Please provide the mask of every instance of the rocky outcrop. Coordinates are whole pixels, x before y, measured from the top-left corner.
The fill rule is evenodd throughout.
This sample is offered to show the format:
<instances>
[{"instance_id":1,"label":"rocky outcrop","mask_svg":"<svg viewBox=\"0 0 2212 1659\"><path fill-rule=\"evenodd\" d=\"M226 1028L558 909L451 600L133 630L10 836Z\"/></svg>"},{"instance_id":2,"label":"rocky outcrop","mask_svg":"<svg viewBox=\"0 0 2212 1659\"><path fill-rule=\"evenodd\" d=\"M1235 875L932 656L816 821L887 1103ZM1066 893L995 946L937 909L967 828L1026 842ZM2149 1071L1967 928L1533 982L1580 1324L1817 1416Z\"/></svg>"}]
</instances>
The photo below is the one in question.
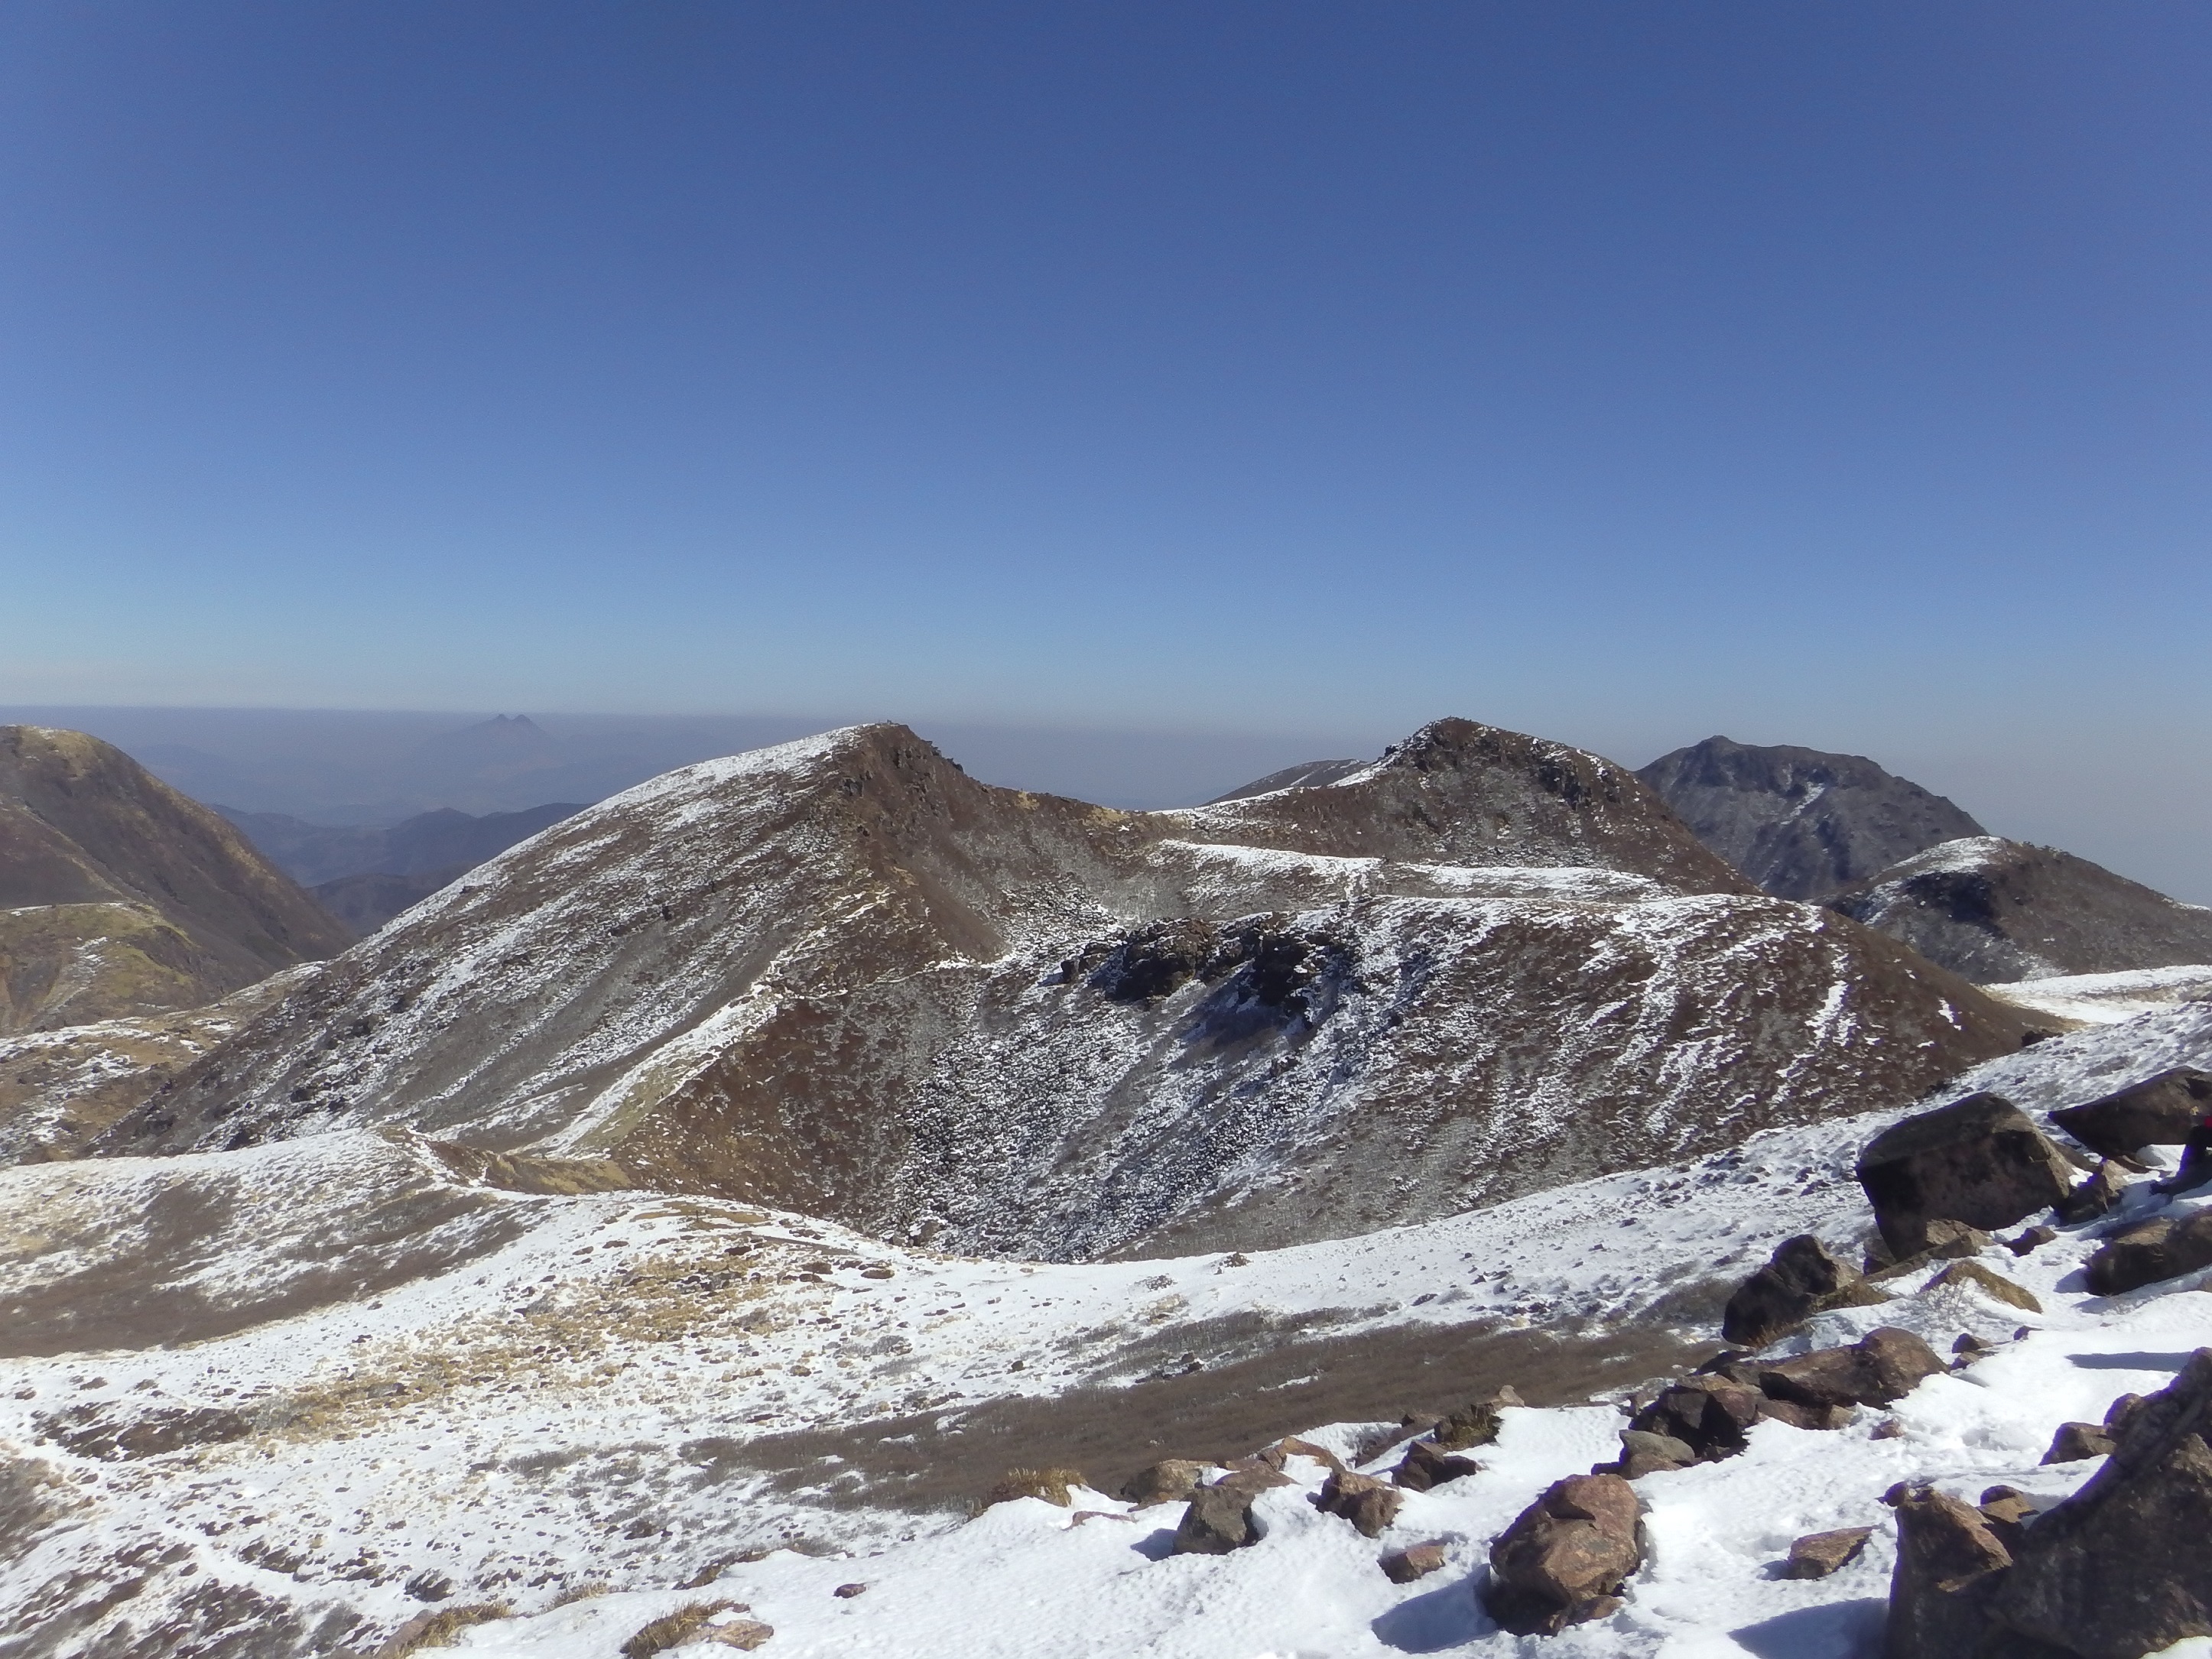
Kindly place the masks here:
<instances>
[{"instance_id":1,"label":"rocky outcrop","mask_svg":"<svg viewBox=\"0 0 2212 1659\"><path fill-rule=\"evenodd\" d=\"M216 813L178 793L114 747L79 732L12 725L0 727L0 1033L40 1030L200 1006L302 962L335 955L349 943L347 933Z\"/></svg>"},{"instance_id":2,"label":"rocky outcrop","mask_svg":"<svg viewBox=\"0 0 2212 1659\"><path fill-rule=\"evenodd\" d=\"M1881 1293L1862 1286L1862 1275L1856 1267L1833 1255L1814 1236L1801 1235L1784 1241L1765 1264L1748 1277L1728 1301L1721 1334L1728 1343L1752 1349L1763 1347L1802 1325L1814 1314L1832 1308L1885 1299Z\"/></svg>"},{"instance_id":3,"label":"rocky outcrop","mask_svg":"<svg viewBox=\"0 0 2212 1659\"><path fill-rule=\"evenodd\" d=\"M2122 1294L2156 1282L2212 1266L2212 1209L2202 1209L2185 1218L2161 1216L2128 1228L2105 1242L2085 1265L2085 1282L2093 1293L2104 1297Z\"/></svg>"},{"instance_id":4,"label":"rocky outcrop","mask_svg":"<svg viewBox=\"0 0 2212 1659\"><path fill-rule=\"evenodd\" d=\"M1698 838L1772 895L1814 902L1939 842L1984 834L1981 826L1955 805L1861 757L1790 746L1752 746L1717 736L1656 759L1637 773L1683 819Z\"/></svg>"},{"instance_id":5,"label":"rocky outcrop","mask_svg":"<svg viewBox=\"0 0 2212 1659\"><path fill-rule=\"evenodd\" d=\"M1625 772L1560 746L1446 720L1340 782L1182 812L1129 813L980 785L903 727L863 727L684 769L576 814L463 878L331 965L97 1143L115 1155L240 1146L348 1127L393 1126L494 1151L612 1159L639 1185L766 1203L939 1248L1060 1259L1235 1249L1365 1231L1735 1143L1757 1128L1869 1108L2020 1044L2021 1018L1845 920L1751 894Z\"/></svg>"},{"instance_id":6,"label":"rocky outcrop","mask_svg":"<svg viewBox=\"0 0 2212 1659\"><path fill-rule=\"evenodd\" d=\"M1868 1143L1856 1170L1885 1243L1901 1258L1929 1247L1929 1224L1948 1218L1982 1230L2008 1225L2064 1201L2073 1187L2071 1166L2023 1114L1996 1094L1980 1093L1896 1123Z\"/></svg>"},{"instance_id":7,"label":"rocky outcrop","mask_svg":"<svg viewBox=\"0 0 2212 1659\"><path fill-rule=\"evenodd\" d=\"M1830 907L1911 946L1929 960L1977 983L2001 983L2065 975L2096 974L2212 962L2212 909L2183 903L2057 849L1984 836L1949 842L1922 852L1829 897Z\"/></svg>"},{"instance_id":8,"label":"rocky outcrop","mask_svg":"<svg viewBox=\"0 0 2212 1659\"><path fill-rule=\"evenodd\" d=\"M1517 1635L1554 1634L1568 1626L1606 1616L1619 1607L1626 1581L1641 1567L1644 1556L1641 1504L1631 1483L1613 1474L1593 1474L1570 1478L1553 1485L1497 1538L1490 1552L1491 1575L1482 1591L1486 1608L1500 1626Z\"/></svg>"},{"instance_id":9,"label":"rocky outcrop","mask_svg":"<svg viewBox=\"0 0 2212 1659\"><path fill-rule=\"evenodd\" d=\"M2052 1112L2051 1120L2092 1151L2106 1158L2130 1156L2150 1146L2179 1146L2186 1140L2197 1122L2212 1109L2212 1075L2191 1067L2174 1067L2094 1101Z\"/></svg>"}]
</instances>

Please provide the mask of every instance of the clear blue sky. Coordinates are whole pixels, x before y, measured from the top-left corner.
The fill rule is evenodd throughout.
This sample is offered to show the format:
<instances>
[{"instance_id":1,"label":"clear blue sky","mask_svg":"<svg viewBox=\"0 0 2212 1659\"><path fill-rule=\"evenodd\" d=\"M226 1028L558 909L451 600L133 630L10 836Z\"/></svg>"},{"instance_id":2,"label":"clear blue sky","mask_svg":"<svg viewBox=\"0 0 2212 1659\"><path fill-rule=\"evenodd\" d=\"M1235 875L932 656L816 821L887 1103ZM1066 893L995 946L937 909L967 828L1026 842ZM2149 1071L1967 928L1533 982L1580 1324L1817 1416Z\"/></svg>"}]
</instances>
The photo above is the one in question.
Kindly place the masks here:
<instances>
[{"instance_id":1,"label":"clear blue sky","mask_svg":"<svg viewBox=\"0 0 2212 1659\"><path fill-rule=\"evenodd\" d=\"M1450 711L1602 746L1630 763L1710 732L1869 750L1996 818L1990 792L2027 803L2006 823L2167 880L2211 815L2212 708L2203 646L2212 521L2212 8L2195 4L1087 3L1077 5L48 3L0 10L0 701L857 714L1052 724L1310 732L1357 746Z\"/></svg>"}]
</instances>

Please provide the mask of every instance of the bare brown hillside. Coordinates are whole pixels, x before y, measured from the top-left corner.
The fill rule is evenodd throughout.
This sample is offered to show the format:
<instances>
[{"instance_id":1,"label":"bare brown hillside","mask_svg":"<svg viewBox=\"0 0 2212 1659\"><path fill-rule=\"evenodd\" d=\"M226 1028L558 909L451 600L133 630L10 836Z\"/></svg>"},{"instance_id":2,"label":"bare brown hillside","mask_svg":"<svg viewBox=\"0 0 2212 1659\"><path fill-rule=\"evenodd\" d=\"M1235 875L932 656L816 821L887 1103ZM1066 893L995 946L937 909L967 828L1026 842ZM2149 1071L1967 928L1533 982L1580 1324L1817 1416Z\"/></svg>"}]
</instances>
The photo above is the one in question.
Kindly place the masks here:
<instances>
[{"instance_id":1,"label":"bare brown hillside","mask_svg":"<svg viewBox=\"0 0 2212 1659\"><path fill-rule=\"evenodd\" d=\"M346 933L216 814L171 789L112 746L82 733L18 726L0 727L0 1032L40 1030L203 1005L290 966L335 954L347 945Z\"/></svg>"}]
</instances>

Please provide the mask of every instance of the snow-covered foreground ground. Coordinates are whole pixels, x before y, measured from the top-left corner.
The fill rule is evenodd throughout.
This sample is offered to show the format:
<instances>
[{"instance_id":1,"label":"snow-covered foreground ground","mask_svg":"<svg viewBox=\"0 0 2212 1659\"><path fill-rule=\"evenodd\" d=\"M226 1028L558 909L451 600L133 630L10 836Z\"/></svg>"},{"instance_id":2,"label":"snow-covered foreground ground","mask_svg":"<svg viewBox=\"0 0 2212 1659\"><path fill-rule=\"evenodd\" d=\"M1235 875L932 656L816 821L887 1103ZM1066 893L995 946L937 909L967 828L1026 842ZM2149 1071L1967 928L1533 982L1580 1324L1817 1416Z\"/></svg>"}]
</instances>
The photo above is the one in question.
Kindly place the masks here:
<instances>
[{"instance_id":1,"label":"snow-covered foreground ground","mask_svg":"<svg viewBox=\"0 0 2212 1659\"><path fill-rule=\"evenodd\" d=\"M1715 1159L1586 1183L1431 1224L1252 1255L1064 1266L963 1260L898 1250L816 1222L717 1202L622 1194L551 1198L468 1188L407 1234L370 1200L409 1181L443 1203L451 1181L419 1143L352 1133L185 1159L101 1161L0 1171L0 1296L20 1301L58 1279L158 1258L157 1298L210 1306L301 1279L294 1308L228 1334L0 1362L0 1472L31 1522L0 1562L0 1605L31 1630L23 1655L68 1654L122 1617L149 1656L191 1650L143 1644L219 1581L240 1615L313 1625L333 1607L359 1612L363 1647L441 1592L441 1607L500 1601L516 1613L456 1635L462 1651L609 1659L645 1623L695 1601L739 1601L776 1631L769 1654L1274 1656L1448 1651L1813 1659L1869 1651L1891 1557L1881 1493L1899 1479L1934 1479L1970 1497L1998 1482L2057 1498L2096 1466L2038 1464L2058 1422L2100 1417L2114 1395L2156 1389L2212 1332L2212 1304L2191 1278L2107 1302L2085 1296L2076 1270L2094 1241L2077 1229L2021 1261L1995 1250L1988 1264L2035 1292L2042 1315L1900 1279L1890 1304L1828 1316L1796 1346L1849 1340L1879 1322L1919 1331L1942 1352L1964 1332L1999 1342L1998 1352L1899 1404L1899 1437L1873 1439L1876 1412L1836 1433L1763 1425L1744 1458L1641 1480L1654 1554L1618 1616L1549 1639L1493 1632L1474 1595L1490 1539L1545 1485L1614 1455L1613 1403L1513 1411L1482 1474L1409 1498L1392 1532L1372 1541L1305 1502L1322 1471L1294 1460L1302 1485L1261 1499L1262 1541L1226 1558L1168 1557L1178 1505L1142 1510L1091 1492L1071 1510L1024 1499L981 1514L897 1507L826 1439L811 1449L818 1474L792 1475L793 1437L923 1419L949 1435L996 1402L1107 1388L1141 1421L1148 1377L1186 1355L1208 1369L1248 1351L1251 1328L1377 1341L1418 1327L1614 1331L1684 1305L1696 1288L1739 1278L1792 1232L1853 1244L1868 1221L1850 1167L1886 1115L1768 1135ZM2081 1101L2173 1064L2212 1061L2212 1008L2187 1006L2044 1043L1962 1079L2039 1111ZM117 1462L72 1434L188 1412L235 1413L236 1435ZM1782 1581L1772 1570L1798 1534L1875 1524L1867 1554L1827 1581ZM1433 1538L1450 1547L1444 1571L1397 1587L1375 1566L1383 1552ZM347 1284L428 1240L428 1265L349 1297ZM144 1580L127 1607L78 1614L125 1575ZM334 1220L317 1191L360 1194L353 1233ZM1310 1435L1346 1453L1367 1424ZM1449 1379L1470 1395L1514 1377ZM181 1192L198 1231L173 1227Z\"/></svg>"}]
</instances>

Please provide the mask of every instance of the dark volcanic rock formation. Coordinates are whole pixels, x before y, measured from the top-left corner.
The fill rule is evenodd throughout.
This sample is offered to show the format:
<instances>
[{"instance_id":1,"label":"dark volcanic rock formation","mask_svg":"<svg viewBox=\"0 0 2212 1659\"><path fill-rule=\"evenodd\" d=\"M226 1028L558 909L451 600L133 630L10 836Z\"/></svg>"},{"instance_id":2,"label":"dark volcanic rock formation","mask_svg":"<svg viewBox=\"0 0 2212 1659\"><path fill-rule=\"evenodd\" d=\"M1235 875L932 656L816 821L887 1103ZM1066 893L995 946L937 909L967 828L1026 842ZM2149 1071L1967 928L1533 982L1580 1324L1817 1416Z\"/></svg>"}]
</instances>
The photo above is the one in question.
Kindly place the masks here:
<instances>
[{"instance_id":1,"label":"dark volcanic rock formation","mask_svg":"<svg viewBox=\"0 0 2212 1659\"><path fill-rule=\"evenodd\" d=\"M82 734L32 726L0 726L0 1032L39 1030L204 1005L289 966L337 953L348 943L343 931L218 816L168 787L112 746Z\"/></svg>"},{"instance_id":2,"label":"dark volcanic rock formation","mask_svg":"<svg viewBox=\"0 0 2212 1659\"><path fill-rule=\"evenodd\" d=\"M1949 842L1918 854L1831 897L1830 907L1911 945L1929 959L1979 984L2063 975L2212 963L2212 908L2185 904L2069 854L1992 836Z\"/></svg>"},{"instance_id":3,"label":"dark volcanic rock formation","mask_svg":"<svg viewBox=\"0 0 2212 1659\"><path fill-rule=\"evenodd\" d=\"M1867 758L1791 746L1751 746L1717 736L1662 757L1636 772L1705 844L1775 896L1817 901L1914 853L1946 841L1986 833L1953 802L1893 775Z\"/></svg>"},{"instance_id":4,"label":"dark volcanic rock formation","mask_svg":"<svg viewBox=\"0 0 2212 1659\"><path fill-rule=\"evenodd\" d=\"M1753 895L1626 772L1580 752L1460 721L1440 721L1338 783L1186 811L1135 814L979 785L902 726L867 726L683 769L580 813L463 878L325 969L104 1138L107 1152L224 1147L352 1124L397 1124L497 1151L613 1159L647 1185L722 1194L970 1250L1063 1256L1230 1249L1361 1231L1731 1144L1758 1128L1909 1099L1966 1065L2019 1046L2021 1018L1847 919Z\"/></svg>"}]
</instances>

